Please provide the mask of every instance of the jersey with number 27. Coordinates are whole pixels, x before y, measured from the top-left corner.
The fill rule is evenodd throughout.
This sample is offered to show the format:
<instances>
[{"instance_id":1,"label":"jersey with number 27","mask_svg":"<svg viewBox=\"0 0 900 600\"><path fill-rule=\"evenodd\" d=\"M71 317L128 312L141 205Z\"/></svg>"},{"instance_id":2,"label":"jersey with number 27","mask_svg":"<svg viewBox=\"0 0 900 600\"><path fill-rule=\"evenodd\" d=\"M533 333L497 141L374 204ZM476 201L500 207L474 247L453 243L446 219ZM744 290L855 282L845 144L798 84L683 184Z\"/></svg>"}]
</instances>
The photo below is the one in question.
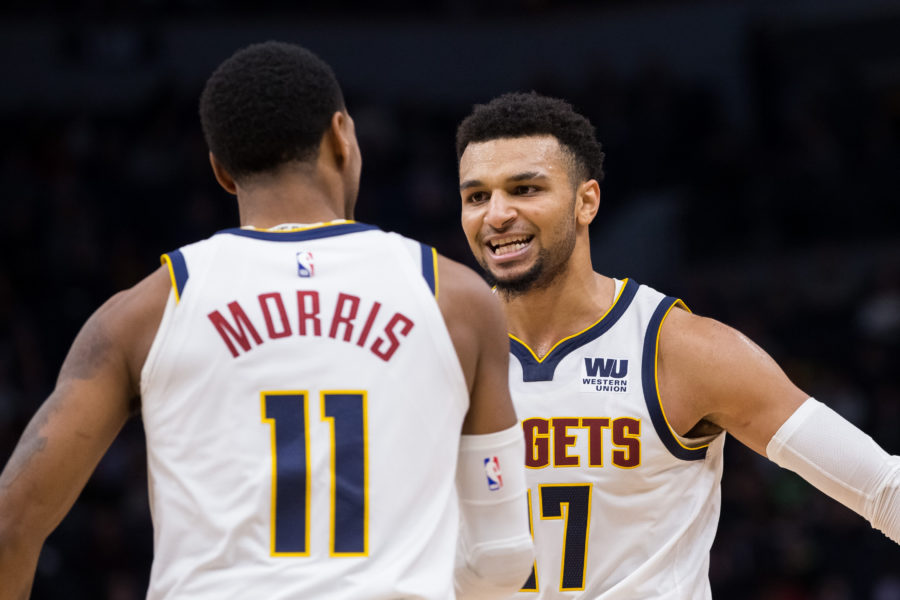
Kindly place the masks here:
<instances>
[{"instance_id":1,"label":"jersey with number 27","mask_svg":"<svg viewBox=\"0 0 900 600\"><path fill-rule=\"evenodd\" d=\"M230 229L162 257L172 276L173 290L142 373L142 410L147 442L150 497L154 529L154 555L148 599L307 598L453 598L452 569L459 517L454 482L460 428L469 403L465 379L437 303L436 255L432 248L360 223L345 221L285 231Z\"/></svg>"},{"instance_id":2,"label":"jersey with number 27","mask_svg":"<svg viewBox=\"0 0 900 600\"><path fill-rule=\"evenodd\" d=\"M529 508L536 553L534 571L516 598L574 598L612 600L698 600L711 597L708 577L709 553L718 521L724 435L702 440L686 441L670 429L657 391L657 359L659 331L669 311L686 309L681 302L631 280L616 281L616 299L609 311L589 328L562 340L540 359L523 343L511 335L510 386L513 400L525 434Z\"/></svg>"}]
</instances>

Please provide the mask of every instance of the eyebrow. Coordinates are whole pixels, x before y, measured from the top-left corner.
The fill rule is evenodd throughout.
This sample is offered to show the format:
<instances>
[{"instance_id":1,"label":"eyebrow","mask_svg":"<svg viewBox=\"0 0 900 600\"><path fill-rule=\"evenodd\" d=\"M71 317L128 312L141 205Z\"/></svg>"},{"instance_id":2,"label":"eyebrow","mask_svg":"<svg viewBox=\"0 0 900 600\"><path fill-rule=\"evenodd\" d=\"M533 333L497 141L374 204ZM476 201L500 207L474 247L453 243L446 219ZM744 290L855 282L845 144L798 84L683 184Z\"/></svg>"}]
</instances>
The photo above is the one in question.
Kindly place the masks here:
<instances>
[{"instance_id":1,"label":"eyebrow","mask_svg":"<svg viewBox=\"0 0 900 600\"><path fill-rule=\"evenodd\" d=\"M546 179L548 175L535 171L530 171L516 174L511 176L506 179L507 182L517 182L525 180L538 179ZM479 187L485 185L479 180L466 180L459 185L460 192L473 187Z\"/></svg>"}]
</instances>

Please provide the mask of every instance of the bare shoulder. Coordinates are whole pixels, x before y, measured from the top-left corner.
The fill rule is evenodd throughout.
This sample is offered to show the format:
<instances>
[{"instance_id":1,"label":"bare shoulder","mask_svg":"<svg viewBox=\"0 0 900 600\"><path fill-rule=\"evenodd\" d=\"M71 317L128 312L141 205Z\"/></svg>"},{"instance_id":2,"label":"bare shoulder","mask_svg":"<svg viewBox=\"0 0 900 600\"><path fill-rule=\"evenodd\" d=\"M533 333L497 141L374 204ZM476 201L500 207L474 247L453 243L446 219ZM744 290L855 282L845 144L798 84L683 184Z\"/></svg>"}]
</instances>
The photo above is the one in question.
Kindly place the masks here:
<instances>
[{"instance_id":1,"label":"bare shoulder","mask_svg":"<svg viewBox=\"0 0 900 600\"><path fill-rule=\"evenodd\" d=\"M663 324L660 336L660 346L661 356L688 359L690 366L703 357L709 360L729 357L720 355L723 351L727 354L750 352L768 358L764 351L748 338L737 330L714 319L697 315L677 307L669 313Z\"/></svg>"},{"instance_id":2,"label":"bare shoulder","mask_svg":"<svg viewBox=\"0 0 900 600\"><path fill-rule=\"evenodd\" d=\"M494 322L498 319L503 319L502 312L499 301L485 281L472 269L460 263L439 255L438 260L438 268L440 279L440 284L438 300L445 318L462 318L468 322Z\"/></svg>"},{"instance_id":3,"label":"bare shoulder","mask_svg":"<svg viewBox=\"0 0 900 600\"><path fill-rule=\"evenodd\" d=\"M661 400L670 422L679 434L685 434L699 423L705 422L729 431L755 450L760 451L777 428L807 396L791 381L773 358L743 333L714 319L693 314L685 310L676 309L671 311L662 326L659 343L658 374Z\"/></svg>"},{"instance_id":4,"label":"bare shoulder","mask_svg":"<svg viewBox=\"0 0 900 600\"><path fill-rule=\"evenodd\" d=\"M508 342L506 322L499 300L480 276L469 267L440 255L438 261L439 282L438 302L470 389L473 387L479 363L483 364L485 356L496 357L495 362L505 360L508 352Z\"/></svg>"},{"instance_id":5,"label":"bare shoulder","mask_svg":"<svg viewBox=\"0 0 900 600\"><path fill-rule=\"evenodd\" d=\"M660 363L676 365L681 376L697 380L710 380L715 383L715 378L698 376L705 374L727 373L727 380L760 370L774 369L780 372L780 367L765 351L748 337L736 329L712 318L697 315L678 308L672 310L663 323L660 335ZM715 369L715 373L709 373L710 369Z\"/></svg>"},{"instance_id":6,"label":"bare shoulder","mask_svg":"<svg viewBox=\"0 0 900 600\"><path fill-rule=\"evenodd\" d=\"M136 393L141 368L162 317L170 288L169 276L165 267L161 267L135 285L112 296L86 321L73 344L60 372L60 383L69 379L85 380L94 378L104 367L112 367L127 376L131 387Z\"/></svg>"}]
</instances>

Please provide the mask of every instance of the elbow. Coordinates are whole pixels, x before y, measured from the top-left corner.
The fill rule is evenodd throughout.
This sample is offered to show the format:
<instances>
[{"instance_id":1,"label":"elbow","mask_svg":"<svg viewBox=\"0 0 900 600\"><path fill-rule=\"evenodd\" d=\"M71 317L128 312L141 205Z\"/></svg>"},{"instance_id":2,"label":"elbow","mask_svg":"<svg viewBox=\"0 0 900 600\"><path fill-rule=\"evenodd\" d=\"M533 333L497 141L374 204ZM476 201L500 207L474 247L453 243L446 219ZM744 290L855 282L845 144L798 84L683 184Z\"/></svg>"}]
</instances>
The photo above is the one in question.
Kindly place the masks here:
<instances>
[{"instance_id":1,"label":"elbow","mask_svg":"<svg viewBox=\"0 0 900 600\"><path fill-rule=\"evenodd\" d=\"M891 456L877 491L866 505L866 517L874 527L882 532L895 543L900 544L900 456Z\"/></svg>"},{"instance_id":2,"label":"elbow","mask_svg":"<svg viewBox=\"0 0 900 600\"><path fill-rule=\"evenodd\" d=\"M534 550L530 535L493 551L486 551L476 558L475 569L483 579L498 587L507 588L514 592L518 591L530 576L534 562Z\"/></svg>"},{"instance_id":3,"label":"elbow","mask_svg":"<svg viewBox=\"0 0 900 600\"><path fill-rule=\"evenodd\" d=\"M458 597L470 600L487 600L497 598L505 598L521 589L531 574L534 563L534 553L531 535L520 537L489 545L485 544L473 550L466 561L464 569L457 569L456 578L456 588Z\"/></svg>"}]
</instances>

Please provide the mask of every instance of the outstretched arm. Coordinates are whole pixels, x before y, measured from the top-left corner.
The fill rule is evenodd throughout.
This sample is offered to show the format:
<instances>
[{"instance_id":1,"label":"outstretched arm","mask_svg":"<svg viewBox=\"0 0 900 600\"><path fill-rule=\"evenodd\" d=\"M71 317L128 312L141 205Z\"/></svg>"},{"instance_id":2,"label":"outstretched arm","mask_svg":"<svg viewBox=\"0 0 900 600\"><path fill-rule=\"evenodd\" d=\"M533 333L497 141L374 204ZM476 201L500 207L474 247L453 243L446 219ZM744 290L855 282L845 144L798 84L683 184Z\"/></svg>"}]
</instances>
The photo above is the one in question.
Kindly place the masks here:
<instances>
[{"instance_id":1,"label":"outstretched arm","mask_svg":"<svg viewBox=\"0 0 900 600\"><path fill-rule=\"evenodd\" d=\"M0 582L0 600L28 598L42 544L70 509L101 458L129 416L131 403L138 395L140 369L160 319L169 288L165 272L159 271L133 288L110 299L85 324L75 340L62 367L54 390L29 423L0 477Z\"/></svg>"},{"instance_id":2,"label":"outstretched arm","mask_svg":"<svg viewBox=\"0 0 900 600\"><path fill-rule=\"evenodd\" d=\"M695 316L681 310L673 310L664 324L660 341L659 373L660 395L670 424L681 436L697 430L724 429L753 450L800 475L823 492L854 510L896 542L900 543L900 457L890 456L867 435L824 405L811 398L791 382L774 360L755 344L737 331L711 319Z\"/></svg>"}]
</instances>

